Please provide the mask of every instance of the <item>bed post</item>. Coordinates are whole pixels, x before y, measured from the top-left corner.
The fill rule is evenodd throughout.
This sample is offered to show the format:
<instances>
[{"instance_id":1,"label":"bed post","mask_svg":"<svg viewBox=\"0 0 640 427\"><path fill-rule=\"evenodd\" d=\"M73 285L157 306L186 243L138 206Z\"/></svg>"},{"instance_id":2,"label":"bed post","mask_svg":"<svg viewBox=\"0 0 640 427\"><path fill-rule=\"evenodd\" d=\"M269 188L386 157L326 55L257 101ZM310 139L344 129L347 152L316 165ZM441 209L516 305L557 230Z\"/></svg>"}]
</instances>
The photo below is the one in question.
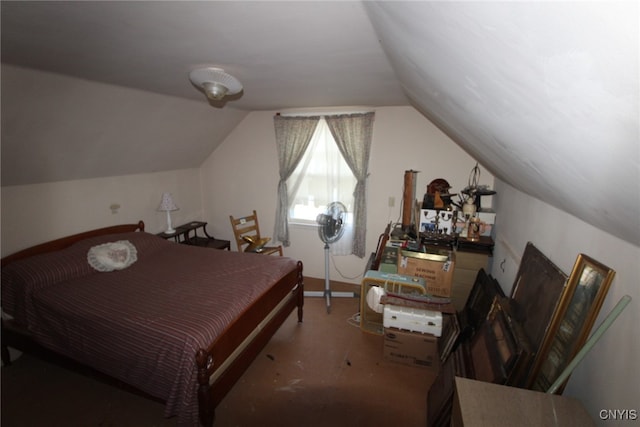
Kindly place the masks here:
<instances>
[{"instance_id":1,"label":"bed post","mask_svg":"<svg viewBox=\"0 0 640 427\"><path fill-rule=\"evenodd\" d=\"M298 272L298 276L297 280L298 284L298 292L297 309L298 321L300 324L303 320L304 291L303 269L303 265L301 261L297 261Z\"/></svg>"},{"instance_id":2,"label":"bed post","mask_svg":"<svg viewBox=\"0 0 640 427\"><path fill-rule=\"evenodd\" d=\"M212 357L207 355L207 352L203 349L199 349L196 355L196 359L198 371L197 375L199 384L198 389L199 416L201 425L205 427L212 427L215 419L215 409L212 396L211 389L209 382L208 366L213 362Z\"/></svg>"}]
</instances>

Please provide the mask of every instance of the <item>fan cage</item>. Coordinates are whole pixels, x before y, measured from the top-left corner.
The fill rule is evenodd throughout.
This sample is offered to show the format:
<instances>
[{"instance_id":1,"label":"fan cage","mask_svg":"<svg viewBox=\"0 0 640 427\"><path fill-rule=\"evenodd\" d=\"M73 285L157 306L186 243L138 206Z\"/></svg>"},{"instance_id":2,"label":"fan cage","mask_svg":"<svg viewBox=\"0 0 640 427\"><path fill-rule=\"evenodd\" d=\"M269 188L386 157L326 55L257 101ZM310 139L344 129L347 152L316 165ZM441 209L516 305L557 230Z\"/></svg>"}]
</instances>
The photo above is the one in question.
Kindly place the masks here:
<instances>
[{"instance_id":1,"label":"fan cage","mask_svg":"<svg viewBox=\"0 0 640 427\"><path fill-rule=\"evenodd\" d=\"M316 221L319 225L318 232L320 239L326 244L335 242L341 238L345 230L345 218L347 210L344 204L340 202L333 202L327 206L325 212L318 215Z\"/></svg>"}]
</instances>

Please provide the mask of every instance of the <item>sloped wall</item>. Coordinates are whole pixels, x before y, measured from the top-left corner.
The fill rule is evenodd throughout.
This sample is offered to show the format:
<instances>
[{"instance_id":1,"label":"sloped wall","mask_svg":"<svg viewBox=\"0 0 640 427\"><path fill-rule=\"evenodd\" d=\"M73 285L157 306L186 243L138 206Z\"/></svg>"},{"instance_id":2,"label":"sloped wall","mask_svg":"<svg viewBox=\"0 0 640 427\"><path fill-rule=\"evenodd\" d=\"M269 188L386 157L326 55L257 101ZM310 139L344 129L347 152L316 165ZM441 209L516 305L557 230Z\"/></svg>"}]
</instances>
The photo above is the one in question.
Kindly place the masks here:
<instances>
[{"instance_id":1,"label":"sloped wall","mask_svg":"<svg viewBox=\"0 0 640 427\"><path fill-rule=\"evenodd\" d=\"M594 227L571 215L559 210L544 202L529 196L497 179L495 187L498 193L494 205L499 220L492 270L492 275L496 277L509 296L526 243L530 241L566 274L570 274L578 254L583 253L615 270L616 274L599 316L594 325L593 331L624 295L632 296L631 302L573 373L563 394L579 399L597 423L611 426L611 421L600 419L600 411L612 409L636 409L640 398L640 364L640 343L637 338L637 326L640 322L640 248Z\"/></svg>"},{"instance_id":2,"label":"sloped wall","mask_svg":"<svg viewBox=\"0 0 640 427\"><path fill-rule=\"evenodd\" d=\"M230 107L217 109L202 101L195 101L69 77L10 65L1 64L1 88L2 186L76 180L181 169L198 168L202 162L247 113Z\"/></svg>"}]
</instances>

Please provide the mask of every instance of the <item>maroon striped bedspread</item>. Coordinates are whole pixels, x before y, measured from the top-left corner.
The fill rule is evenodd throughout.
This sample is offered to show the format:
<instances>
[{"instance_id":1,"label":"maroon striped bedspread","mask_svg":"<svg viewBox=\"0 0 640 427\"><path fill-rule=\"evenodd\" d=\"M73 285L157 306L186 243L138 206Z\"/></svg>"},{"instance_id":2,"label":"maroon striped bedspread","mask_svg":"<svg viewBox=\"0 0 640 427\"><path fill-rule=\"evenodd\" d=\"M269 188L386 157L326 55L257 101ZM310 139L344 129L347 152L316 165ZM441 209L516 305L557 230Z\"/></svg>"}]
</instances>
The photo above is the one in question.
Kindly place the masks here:
<instances>
[{"instance_id":1,"label":"maroon striped bedspread","mask_svg":"<svg viewBox=\"0 0 640 427\"><path fill-rule=\"evenodd\" d=\"M199 348L206 348L247 307L282 277L296 268L296 261L289 258L223 251L177 244L147 233L125 233L105 237L88 239L60 252L10 264L2 270L3 309L28 328L37 341L49 348L95 368L166 401L165 416L177 416L181 425L198 425L197 376L194 355ZM85 267L87 251L92 245L128 239L138 249L138 260L127 269L111 272L99 272Z\"/></svg>"}]
</instances>

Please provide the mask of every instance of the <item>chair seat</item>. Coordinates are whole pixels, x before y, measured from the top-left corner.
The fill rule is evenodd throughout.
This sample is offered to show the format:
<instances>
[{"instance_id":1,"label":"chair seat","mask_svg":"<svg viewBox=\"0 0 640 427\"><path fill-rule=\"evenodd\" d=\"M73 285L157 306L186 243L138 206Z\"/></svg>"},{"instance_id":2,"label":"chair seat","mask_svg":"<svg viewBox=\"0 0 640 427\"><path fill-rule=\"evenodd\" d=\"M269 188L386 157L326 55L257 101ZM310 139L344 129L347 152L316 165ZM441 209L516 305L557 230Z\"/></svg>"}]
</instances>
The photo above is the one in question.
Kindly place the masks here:
<instances>
[{"instance_id":1,"label":"chair seat","mask_svg":"<svg viewBox=\"0 0 640 427\"><path fill-rule=\"evenodd\" d=\"M269 255L277 253L281 256L282 256L282 247L280 246L275 247L271 246L272 247L266 247L266 246L261 248L254 251L245 251L248 252L252 252Z\"/></svg>"},{"instance_id":2,"label":"chair seat","mask_svg":"<svg viewBox=\"0 0 640 427\"><path fill-rule=\"evenodd\" d=\"M236 218L230 215L230 220L233 232L236 240L238 251L251 252L269 255L273 255L277 254L283 257L283 249L281 245L275 246L268 246L264 245L271 239L261 237L258 220L257 213L254 209L252 215Z\"/></svg>"}]
</instances>

